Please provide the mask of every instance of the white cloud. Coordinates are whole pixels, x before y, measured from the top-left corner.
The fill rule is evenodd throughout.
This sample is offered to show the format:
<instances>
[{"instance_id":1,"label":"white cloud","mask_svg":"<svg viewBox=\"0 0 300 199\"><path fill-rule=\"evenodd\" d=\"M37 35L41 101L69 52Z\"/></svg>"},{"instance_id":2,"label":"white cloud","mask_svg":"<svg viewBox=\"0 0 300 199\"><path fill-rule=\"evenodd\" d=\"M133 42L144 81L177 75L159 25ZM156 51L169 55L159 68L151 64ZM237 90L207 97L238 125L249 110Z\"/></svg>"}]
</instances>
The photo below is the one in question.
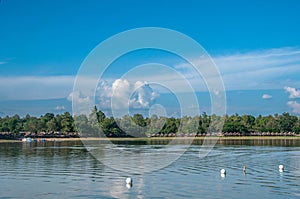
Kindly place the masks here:
<instances>
[{"instance_id":1,"label":"white cloud","mask_svg":"<svg viewBox=\"0 0 300 199\"><path fill-rule=\"evenodd\" d=\"M112 89L111 83L110 85L108 82L108 81L103 80L101 81L100 81L97 87L96 94L100 103L101 108L107 108L111 106Z\"/></svg>"},{"instance_id":2,"label":"white cloud","mask_svg":"<svg viewBox=\"0 0 300 199\"><path fill-rule=\"evenodd\" d=\"M44 99L65 98L72 90L74 82L75 76L18 76L16 77L0 77L0 89L1 91L0 96L0 100L27 100Z\"/></svg>"},{"instance_id":3,"label":"white cloud","mask_svg":"<svg viewBox=\"0 0 300 199\"><path fill-rule=\"evenodd\" d=\"M134 92L130 101L131 106L135 108L149 108L151 104L159 95L158 93L153 91L153 90L147 82L145 82L137 81L134 86Z\"/></svg>"},{"instance_id":4,"label":"white cloud","mask_svg":"<svg viewBox=\"0 0 300 199\"><path fill-rule=\"evenodd\" d=\"M147 82L137 81L135 83L131 83L127 80L118 79L113 82L112 87L112 91L113 95L112 96L113 102L112 104L113 108L124 108L128 107L128 105L133 108L149 108L150 106L155 100L158 96L158 93L154 91L153 90Z\"/></svg>"},{"instance_id":5,"label":"white cloud","mask_svg":"<svg viewBox=\"0 0 300 199\"><path fill-rule=\"evenodd\" d=\"M214 61L223 69L225 73L230 73L243 72L246 68L248 72L249 71L254 71L269 68L274 68L284 66L289 66L294 65L295 62L299 64L300 58L299 59L300 50L296 48L280 48L278 49L273 49L253 51L242 53L236 53L229 55L213 56Z\"/></svg>"},{"instance_id":6,"label":"white cloud","mask_svg":"<svg viewBox=\"0 0 300 199\"><path fill-rule=\"evenodd\" d=\"M256 51L226 55L213 56L213 60L218 67L224 81L226 90L275 89L282 89L287 83L292 86L299 84L300 80L294 78L299 78L294 75L300 73L300 50L296 48L282 48L280 49L275 49ZM189 65L185 63L178 63L173 66L179 75L167 69L163 69L160 67L153 68L153 66L149 67L144 70L134 70L123 79L118 79L110 82L102 80L97 87L96 96L100 104L100 108L111 108L120 109L125 107L138 108L146 108L152 105L157 95L157 91L153 91L152 83L158 83L160 87L172 88L172 92L176 94L182 92L186 92L185 80L189 81L195 91L207 91L205 83L196 73L197 71ZM291 98L295 98L300 95L296 89L289 87ZM271 99L272 96L268 94L263 94L261 99ZM210 76L210 83L217 77ZM158 92L170 92L170 90L162 90ZM199 58L199 65L204 61ZM84 97L82 100L92 100ZM213 90L218 94L219 90ZM150 86L147 82L151 82ZM210 69L206 67L207 71ZM78 98L80 96L77 92ZM212 74L206 71L208 74ZM144 81L138 81L142 79Z\"/></svg>"},{"instance_id":7,"label":"white cloud","mask_svg":"<svg viewBox=\"0 0 300 199\"><path fill-rule=\"evenodd\" d=\"M6 64L8 62L0 61L0 65Z\"/></svg>"},{"instance_id":8,"label":"white cloud","mask_svg":"<svg viewBox=\"0 0 300 199\"><path fill-rule=\"evenodd\" d=\"M273 49L223 55L211 56L219 69L225 85L225 90L241 90L274 89L281 89L287 85L291 88L296 87L300 87L300 78L295 74L300 74L300 50L297 48L282 48L278 49ZM130 91L130 96L133 88L134 84L140 80L144 82L158 83L162 86L157 88L160 93L168 92L170 87L173 93L187 92L186 80L190 83L195 91L207 91L205 81L199 77L194 69L186 63L173 63L173 69L177 71L179 75L169 70L157 68L157 69L142 70L138 73L134 73L129 77L123 77L130 81L128 86L124 80L115 81L106 79L110 82L102 81L103 85L99 85L97 90L98 96L104 105L108 107L111 103L110 99L113 93L112 84L114 84L115 95L123 96ZM21 77L0 77L0 100L25 100L38 99L65 98L68 94L72 92L75 76L23 76ZM290 93L290 98L296 98L300 96L299 91L293 89L294 94ZM135 102L139 101L139 106L147 106L147 104L141 101L142 97L137 97ZM210 82L215 82L215 77L210 77ZM85 78L83 82L89 85L89 80ZM204 62L199 58L199 64ZM142 96L141 90L137 92ZM159 89L163 87L168 89ZM131 104L134 102L125 102ZM2 60L1 64L5 64ZM76 95L80 96L78 92Z\"/></svg>"},{"instance_id":9,"label":"white cloud","mask_svg":"<svg viewBox=\"0 0 300 199\"><path fill-rule=\"evenodd\" d=\"M128 108L138 109L145 108L150 108L151 106L159 95L158 92L153 90L149 84L145 81L130 81L126 79L117 79L115 80L109 80L111 81L101 80L99 81L95 92L84 90L85 93L80 92L77 90L71 92L67 98L70 101L74 101L77 108L77 112L86 113L86 107L93 106L94 100L100 109L105 110L114 110L119 112L120 110L124 111L129 109Z\"/></svg>"},{"instance_id":10,"label":"white cloud","mask_svg":"<svg viewBox=\"0 0 300 199\"><path fill-rule=\"evenodd\" d=\"M282 48L278 49L274 49L245 52L243 53L236 53L224 55L212 56L213 61L216 63L224 82L225 90L258 90L281 89L286 85L299 87L300 81L298 74L300 74L300 49L296 48ZM207 89L203 79L201 79L193 67L187 63L177 63L173 67L188 80L196 91L207 91ZM177 86L179 92L184 92L184 89L180 89L182 82L178 81L173 75L163 74L162 79L172 81L172 84ZM273 98L273 95L265 94L260 97L265 100ZM295 92L291 96L293 98L297 97L300 91L294 90ZM193 61L201 66L201 59ZM211 77L210 82L214 82L215 77ZM158 76L156 80L160 81Z\"/></svg>"},{"instance_id":11,"label":"white cloud","mask_svg":"<svg viewBox=\"0 0 300 199\"><path fill-rule=\"evenodd\" d=\"M95 93L97 104L98 102L101 109L112 109L116 110L121 109L125 109L129 107L138 109L141 108L148 108L152 105L155 100L159 95L158 92L153 90L150 85L146 82L138 81L134 82L130 82L126 79L117 79L111 83L105 80L101 80L98 85ZM81 103L90 104L93 96L85 96L77 91L73 91L68 97L69 101L75 100L77 103Z\"/></svg>"},{"instance_id":12,"label":"white cloud","mask_svg":"<svg viewBox=\"0 0 300 199\"><path fill-rule=\"evenodd\" d=\"M89 96L85 96L81 93L78 91L74 91L72 92L71 92L67 98L70 101L76 101L78 103L90 103L91 101L91 97Z\"/></svg>"},{"instance_id":13,"label":"white cloud","mask_svg":"<svg viewBox=\"0 0 300 199\"><path fill-rule=\"evenodd\" d=\"M271 99L273 97L271 95L267 94L263 94L262 97L262 99Z\"/></svg>"},{"instance_id":14,"label":"white cloud","mask_svg":"<svg viewBox=\"0 0 300 199\"><path fill-rule=\"evenodd\" d=\"M289 93L289 95L290 93L289 98L293 98L291 99L296 98L300 98L300 90L295 89L297 88L289 87L284 87L285 91Z\"/></svg>"},{"instance_id":15,"label":"white cloud","mask_svg":"<svg viewBox=\"0 0 300 199\"><path fill-rule=\"evenodd\" d=\"M287 104L291 109L292 107L292 112L298 114L300 114L300 104L295 101L288 101Z\"/></svg>"},{"instance_id":16,"label":"white cloud","mask_svg":"<svg viewBox=\"0 0 300 199\"><path fill-rule=\"evenodd\" d=\"M132 92L132 85L125 79L118 79L113 82L111 90L112 96L112 108L115 109L119 109L128 107L129 105L130 96ZM101 101L100 102L101 104Z\"/></svg>"},{"instance_id":17,"label":"white cloud","mask_svg":"<svg viewBox=\"0 0 300 199\"><path fill-rule=\"evenodd\" d=\"M291 85L299 85L299 78L294 75L300 73L300 49L288 47L284 48L252 51L243 53L235 53L223 55L212 56L213 61L216 63L224 82L226 90L241 90L274 89L280 89L288 83ZM193 69L188 64L178 63L174 67L190 79L199 78ZM198 63L201 67L201 60L195 60L194 62ZM203 90L203 88L196 87Z\"/></svg>"},{"instance_id":18,"label":"white cloud","mask_svg":"<svg viewBox=\"0 0 300 199\"><path fill-rule=\"evenodd\" d=\"M60 111L67 109L63 106L57 106L56 105L55 110Z\"/></svg>"}]
</instances>

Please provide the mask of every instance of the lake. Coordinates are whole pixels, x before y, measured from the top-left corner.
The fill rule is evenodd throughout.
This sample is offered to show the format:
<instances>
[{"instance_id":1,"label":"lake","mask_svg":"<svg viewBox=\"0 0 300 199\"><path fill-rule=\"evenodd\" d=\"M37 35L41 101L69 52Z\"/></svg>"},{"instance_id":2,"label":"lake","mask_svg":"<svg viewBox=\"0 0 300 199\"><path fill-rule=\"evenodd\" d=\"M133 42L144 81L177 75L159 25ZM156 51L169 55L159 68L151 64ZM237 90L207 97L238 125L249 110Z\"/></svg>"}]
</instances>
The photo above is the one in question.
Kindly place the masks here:
<instances>
[{"instance_id":1,"label":"lake","mask_svg":"<svg viewBox=\"0 0 300 199\"><path fill-rule=\"evenodd\" d=\"M195 140L180 157L169 165L158 170L144 173L137 173L115 170L113 166L122 167L124 163L113 162L112 168L102 163L90 153L80 141L69 141L34 143L0 143L0 198L215 198L229 198L233 199L248 198L300 198L300 139L280 140L263 140L220 140L205 158L199 158L199 151L202 141ZM141 151L150 155L158 150L165 155L171 155L186 148L184 143L177 143L167 150L163 150L167 141L115 141L114 145L128 151L132 150ZM129 175L133 180L132 187L126 186L125 180ZM285 166L284 172L279 172L278 167L281 163ZM222 168L226 169L226 176L221 177L220 172ZM151 168L151 160L143 166ZM247 174L243 172L243 165L247 165ZM100 157L108 155L99 153ZM103 142L104 149L107 143ZM95 147L93 142L90 147ZM132 153L133 156L139 153Z\"/></svg>"}]
</instances>

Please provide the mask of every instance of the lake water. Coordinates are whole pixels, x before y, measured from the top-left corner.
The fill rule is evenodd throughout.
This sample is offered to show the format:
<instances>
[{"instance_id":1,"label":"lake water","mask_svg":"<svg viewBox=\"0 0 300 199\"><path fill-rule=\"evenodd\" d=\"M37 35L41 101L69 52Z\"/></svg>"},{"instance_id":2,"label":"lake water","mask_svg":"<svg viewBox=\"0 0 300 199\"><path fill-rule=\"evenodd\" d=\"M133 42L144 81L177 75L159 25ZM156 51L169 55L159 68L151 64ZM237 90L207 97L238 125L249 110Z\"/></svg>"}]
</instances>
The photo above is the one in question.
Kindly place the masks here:
<instances>
[{"instance_id":1,"label":"lake water","mask_svg":"<svg viewBox=\"0 0 300 199\"><path fill-rule=\"evenodd\" d=\"M142 174L135 174L114 170L100 162L88 152L81 142L10 143L0 143L0 198L215 198L229 198L233 199L248 198L300 198L300 140L226 140L218 143L206 158L199 158L199 149L202 141L195 141L180 158L168 166L156 171ZM123 142L119 141L114 144L120 147L145 151L150 154L164 146L164 141L146 142ZM133 184L132 188L127 188L125 180L128 176L133 177ZM173 146L173 150L179 150L185 146L179 143ZM225 177L220 176L220 171L224 167L227 172ZM279 172L278 167L282 163L285 167L284 172ZM243 165L247 165L247 174L243 174ZM171 149L163 152L172 154ZM145 166L152 167L151 164Z\"/></svg>"}]
</instances>

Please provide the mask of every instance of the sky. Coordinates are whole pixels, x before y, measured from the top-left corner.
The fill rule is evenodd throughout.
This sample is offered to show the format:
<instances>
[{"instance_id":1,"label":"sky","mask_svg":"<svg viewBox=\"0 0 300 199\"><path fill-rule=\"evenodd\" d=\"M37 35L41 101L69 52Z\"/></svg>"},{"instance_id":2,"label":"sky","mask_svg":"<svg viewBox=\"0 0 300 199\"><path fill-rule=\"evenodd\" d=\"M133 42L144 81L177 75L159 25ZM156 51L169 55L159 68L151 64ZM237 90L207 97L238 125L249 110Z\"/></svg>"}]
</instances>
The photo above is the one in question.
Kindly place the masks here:
<instances>
[{"instance_id":1,"label":"sky","mask_svg":"<svg viewBox=\"0 0 300 199\"><path fill-rule=\"evenodd\" d=\"M100 43L118 33L135 28L148 27L159 27L171 29L182 33L192 38L200 44L210 56L220 72L226 92L227 113L262 115L287 112L300 116L300 28L299 24L300 14L300 2L295 0L275 1L264 0L238 1L231 0L223 1L175 1L152 1L124 0L98 1L94 0L82 1L30 0L26 1L16 0L0 0L0 116L29 113L33 115L40 115L48 112L61 113L65 111L72 111L71 100L78 100L81 94L73 91L74 81L82 63L93 49ZM210 112L210 99L203 79L195 77L195 71L175 55L167 52L145 49L122 56L110 66L96 88L96 102L99 107L109 112L113 92L119 96L119 105L130 96L129 103L131 111L146 113L160 109L150 108L161 103L169 115L178 115L178 105L188 103L188 98L183 102L178 102L178 96L185 92L181 83L169 71L157 70L139 73L127 78L122 77L137 65L155 62L167 65L181 74L191 83L197 96L201 112L205 111ZM161 86L147 83L146 79L164 80L164 82L173 82L175 93ZM194 61L199 61L195 56Z\"/></svg>"}]
</instances>

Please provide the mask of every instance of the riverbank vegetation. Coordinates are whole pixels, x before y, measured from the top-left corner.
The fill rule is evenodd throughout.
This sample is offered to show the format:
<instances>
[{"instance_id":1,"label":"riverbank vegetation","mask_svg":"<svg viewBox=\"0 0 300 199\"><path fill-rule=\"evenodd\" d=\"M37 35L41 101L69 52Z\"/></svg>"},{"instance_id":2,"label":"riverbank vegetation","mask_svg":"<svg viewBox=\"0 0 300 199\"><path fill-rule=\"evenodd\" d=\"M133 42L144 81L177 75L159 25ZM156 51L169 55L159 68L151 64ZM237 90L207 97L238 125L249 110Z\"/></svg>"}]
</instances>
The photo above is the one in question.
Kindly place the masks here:
<instances>
[{"instance_id":1,"label":"riverbank vegetation","mask_svg":"<svg viewBox=\"0 0 300 199\"><path fill-rule=\"evenodd\" d=\"M103 112L94 107L90 115L85 115L73 116L68 112L56 115L52 113L47 113L39 117L35 117L28 115L21 117L17 115L12 116L0 117L0 138L11 139L16 139L24 137L78 137L80 136L91 137L165 137L202 136L211 133L210 122L217 119L224 120L224 124L219 135L228 136L292 136L300 133L300 118L288 113L277 114L265 116L259 115L255 117L251 115L226 115L222 117L214 115L207 115L205 112L198 116L193 117L185 116L181 118L168 117L160 117L153 115L149 118L145 118L140 114L136 114L132 116L126 115L121 118L106 117ZM130 135L126 133L130 131Z\"/></svg>"}]
</instances>

